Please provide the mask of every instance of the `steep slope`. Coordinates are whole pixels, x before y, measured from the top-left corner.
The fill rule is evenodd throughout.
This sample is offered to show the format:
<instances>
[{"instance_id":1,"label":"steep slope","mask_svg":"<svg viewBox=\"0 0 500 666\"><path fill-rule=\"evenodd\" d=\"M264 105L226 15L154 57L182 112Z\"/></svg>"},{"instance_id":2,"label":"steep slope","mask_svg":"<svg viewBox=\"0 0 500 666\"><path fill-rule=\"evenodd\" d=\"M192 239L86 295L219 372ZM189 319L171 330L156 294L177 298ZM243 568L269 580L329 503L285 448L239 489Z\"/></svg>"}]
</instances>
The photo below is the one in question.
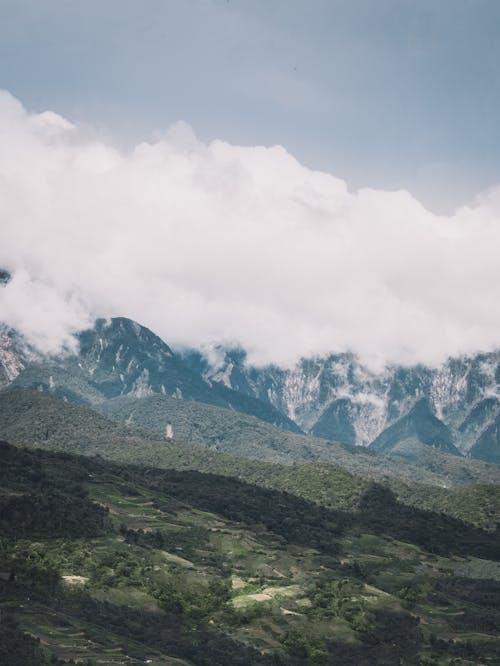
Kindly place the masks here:
<instances>
[{"instance_id":1,"label":"steep slope","mask_svg":"<svg viewBox=\"0 0 500 666\"><path fill-rule=\"evenodd\" d=\"M481 460L494 463L500 465L500 416L497 416L494 422L487 428L483 432L470 450L471 457Z\"/></svg>"},{"instance_id":2,"label":"steep slope","mask_svg":"<svg viewBox=\"0 0 500 666\"><path fill-rule=\"evenodd\" d=\"M422 443L442 452L454 455L461 455L453 444L451 433L444 423L433 414L426 400L422 399L418 401L407 414L385 430L375 439L370 448L380 453L400 455L412 459L417 459Z\"/></svg>"},{"instance_id":3,"label":"steep slope","mask_svg":"<svg viewBox=\"0 0 500 666\"><path fill-rule=\"evenodd\" d=\"M496 421L500 412L499 405L499 399L495 396L490 396L476 403L456 431L456 438L462 451L471 453L470 450L478 440L483 432Z\"/></svg>"},{"instance_id":4,"label":"steep slope","mask_svg":"<svg viewBox=\"0 0 500 666\"><path fill-rule=\"evenodd\" d=\"M54 359L48 359L30 363L5 387L4 391L34 390L49 394L53 397L73 403L93 405L98 403L105 399L103 395L78 364L74 356Z\"/></svg>"},{"instance_id":5,"label":"steep slope","mask_svg":"<svg viewBox=\"0 0 500 666\"><path fill-rule=\"evenodd\" d=\"M29 347L15 331L0 322L0 389L8 385L32 362L36 360L36 356Z\"/></svg>"},{"instance_id":6,"label":"steep slope","mask_svg":"<svg viewBox=\"0 0 500 666\"><path fill-rule=\"evenodd\" d=\"M208 384L187 368L180 358L175 355L166 343L148 329L131 320L121 317L108 321L101 319L97 320L93 328L82 332L79 336L80 348L78 362L84 372L91 378L93 383L106 398L127 394L141 396L157 393L168 395L176 394L178 397L197 400L216 400Z\"/></svg>"},{"instance_id":7,"label":"steep slope","mask_svg":"<svg viewBox=\"0 0 500 666\"><path fill-rule=\"evenodd\" d=\"M14 380L19 373L23 371L29 361L30 353L29 346L23 342L21 336L14 330L0 321L0 389ZM11 274L6 270L0 267L0 290L11 280Z\"/></svg>"},{"instance_id":8,"label":"steep slope","mask_svg":"<svg viewBox=\"0 0 500 666\"><path fill-rule=\"evenodd\" d=\"M143 396L157 393L216 405L241 411L293 432L300 432L298 426L270 404L205 380L187 366L179 356L172 351L166 343L148 329L127 318L115 318L108 321L101 319L97 320L93 328L82 332L79 336L80 347L78 355L64 355L48 358L34 357L30 360L18 351L21 347L19 339L14 332L7 332L0 341L0 361L5 369L4 388L41 390L71 402L96 404L106 399L122 395Z\"/></svg>"},{"instance_id":9,"label":"steep slope","mask_svg":"<svg viewBox=\"0 0 500 666\"><path fill-rule=\"evenodd\" d=\"M311 430L311 434L316 436L325 438L332 437L338 441L353 445L356 445L356 431L354 426L357 416L357 405L347 398L339 398L331 403L316 422Z\"/></svg>"},{"instance_id":10,"label":"steep slope","mask_svg":"<svg viewBox=\"0 0 500 666\"><path fill-rule=\"evenodd\" d=\"M367 446L391 425L410 412L418 401L425 398L436 416L449 428L455 445L462 453L474 455L473 445L500 413L500 352L450 359L437 369L423 366L405 367L394 366L375 371L365 366L352 354L336 354L309 359L302 359L292 368L281 368L274 366L256 367L248 364L245 351L221 348L212 349L205 355L199 352L183 351L185 361L206 378L267 401L296 421L305 432L347 443Z\"/></svg>"},{"instance_id":11,"label":"steep slope","mask_svg":"<svg viewBox=\"0 0 500 666\"><path fill-rule=\"evenodd\" d=\"M97 320L93 328L80 334L80 350L78 355L38 360L14 332L5 330L0 338L0 380L6 388L30 388L45 391L65 400L93 405L118 396L166 395L228 408L254 416L291 432L300 433L301 429L314 436L351 445L368 445L390 427L411 412L425 398L433 415L448 428L452 441L440 440L438 449L453 454L484 455L475 444L500 415L499 387L500 373L500 356L498 352L451 360L439 368L413 367L390 367L377 372L366 367L352 354L338 354L320 358L301 360L295 367L287 369L271 366L258 368L247 365L245 351L217 349L205 356L198 352L175 353L168 345L146 328L126 318ZM413 456L418 449L406 440L399 448ZM496 450L488 454L488 460L496 460Z\"/></svg>"},{"instance_id":12,"label":"steep slope","mask_svg":"<svg viewBox=\"0 0 500 666\"><path fill-rule=\"evenodd\" d=\"M80 350L78 362L91 378L93 383L106 398L127 395L141 397L155 393L227 407L252 415L293 432L300 432L298 426L268 403L259 400L251 396L245 396L223 386L214 385L189 368L179 355L175 354L166 343L148 329L131 320L124 318L114 318L109 321L97 320L93 329L80 333Z\"/></svg>"}]
</instances>

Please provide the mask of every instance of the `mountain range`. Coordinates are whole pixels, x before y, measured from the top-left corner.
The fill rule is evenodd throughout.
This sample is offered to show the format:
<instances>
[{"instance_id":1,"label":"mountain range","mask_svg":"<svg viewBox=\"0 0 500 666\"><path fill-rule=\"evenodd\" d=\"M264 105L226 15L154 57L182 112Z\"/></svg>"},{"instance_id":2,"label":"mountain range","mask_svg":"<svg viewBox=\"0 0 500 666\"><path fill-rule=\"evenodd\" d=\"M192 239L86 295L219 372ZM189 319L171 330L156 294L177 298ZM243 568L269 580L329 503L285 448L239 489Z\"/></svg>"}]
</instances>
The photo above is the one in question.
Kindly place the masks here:
<instances>
[{"instance_id":1,"label":"mountain range","mask_svg":"<svg viewBox=\"0 0 500 666\"><path fill-rule=\"evenodd\" d=\"M98 319L93 327L78 334L79 353L43 357L15 331L4 326L0 330L0 390L35 389L47 392L62 400L96 406L120 397L139 398L156 395L215 406L252 416L288 432L373 450L414 460L422 456L422 447L431 447L437 452L500 463L500 352L450 359L439 368L393 366L376 373L351 354L330 355L323 358L303 359L290 369L273 366L258 367L248 364L245 350L217 348L215 353L205 354L198 350L174 350L147 328L127 318L121 317L108 320ZM185 439L189 434L184 430L180 435Z\"/></svg>"},{"instance_id":2,"label":"mountain range","mask_svg":"<svg viewBox=\"0 0 500 666\"><path fill-rule=\"evenodd\" d=\"M190 367L208 380L222 383L229 388L269 403L286 415L308 434L349 444L373 447L378 450L412 456L412 448L424 443L444 452L500 463L500 392L500 352L450 359L440 367L432 368L419 365L411 367L394 366L375 372L365 365L353 354L332 354L323 358L303 359L290 369L274 366L256 367L246 363L246 354L242 349L226 350L219 348L216 354L205 355L198 351L185 351L183 357ZM404 450L397 446L403 438L406 443Z\"/></svg>"},{"instance_id":3,"label":"mountain range","mask_svg":"<svg viewBox=\"0 0 500 666\"><path fill-rule=\"evenodd\" d=\"M98 319L93 328L82 332L78 336L79 354L66 353L58 356L42 356L26 343L14 330L4 327L0 334L0 388L33 388L51 393L56 397L72 402L88 404L96 404L108 399L123 395L142 397L153 394L173 396L179 399L198 401L247 413L292 432L302 432L296 424L269 403L231 389L220 383L208 381L195 372L157 336L148 329L129 319L115 318L110 320Z\"/></svg>"},{"instance_id":4,"label":"mountain range","mask_svg":"<svg viewBox=\"0 0 500 666\"><path fill-rule=\"evenodd\" d=\"M351 354L300 361L294 368L252 367L243 350L176 350L139 323L122 317L102 320L78 335L78 351L43 356L15 330L0 327L0 595L2 599L0 662L10 666L76 662L202 666L331 664L389 666L427 664L494 664L498 654L500 572L498 544L500 469L498 463L497 354L452 360L440 368L388 368L376 374Z\"/></svg>"}]
</instances>

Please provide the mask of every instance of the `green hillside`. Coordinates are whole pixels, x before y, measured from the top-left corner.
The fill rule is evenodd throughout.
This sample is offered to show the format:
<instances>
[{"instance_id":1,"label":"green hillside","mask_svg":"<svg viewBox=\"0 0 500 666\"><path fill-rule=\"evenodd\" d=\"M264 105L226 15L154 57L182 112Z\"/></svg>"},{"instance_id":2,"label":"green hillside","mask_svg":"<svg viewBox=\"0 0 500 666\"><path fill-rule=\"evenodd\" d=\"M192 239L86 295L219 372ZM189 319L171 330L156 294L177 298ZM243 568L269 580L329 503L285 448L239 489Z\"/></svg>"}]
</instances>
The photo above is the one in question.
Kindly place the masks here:
<instances>
[{"instance_id":1,"label":"green hillside","mask_svg":"<svg viewBox=\"0 0 500 666\"><path fill-rule=\"evenodd\" d=\"M452 455L461 455L459 450L454 446L452 434L448 427L433 414L429 404L425 399L420 399L407 414L386 429L371 443L370 448L378 452L382 453L399 455L412 460L418 460L424 445Z\"/></svg>"},{"instance_id":2,"label":"green hillside","mask_svg":"<svg viewBox=\"0 0 500 666\"><path fill-rule=\"evenodd\" d=\"M383 486L369 485L355 511L332 511L287 493L257 487L237 479L200 473L145 468L39 450L18 449L3 443L0 447L0 482L2 507L11 507L0 514L0 582L2 622L0 653L6 666L76 660L89 664L201 664L284 664L399 664L494 664L498 653L500 573L498 537L445 516L403 506ZM49 523L43 507L33 515L33 506L40 495L59 498L51 506Z\"/></svg>"},{"instance_id":3,"label":"green hillside","mask_svg":"<svg viewBox=\"0 0 500 666\"><path fill-rule=\"evenodd\" d=\"M151 439L120 424L115 423L85 407L65 403L39 392L13 392L0 395L0 437L10 441L89 455L97 455L119 462L144 464L161 468L189 469L236 477L258 485L286 491L331 508L352 510L357 507L361 497L373 479L388 484L403 503L420 508L444 512L456 518L490 529L500 521L500 489L498 485L467 486L463 488L442 488L451 481L449 477L425 472L404 462L373 454L353 453L346 447L338 446L335 465L317 462L294 464L279 464L246 458L170 440ZM468 481L499 478L500 470L497 466L453 457L459 471L456 478ZM239 424L242 415L225 410L204 406L185 401L173 401L182 410L193 410L192 418L197 419L206 409L215 411L222 423L227 419L229 432L235 418ZM284 437L284 433L249 417L243 417L258 425L252 432L264 433L269 428L272 437ZM155 405L158 400L144 399L124 403L138 407ZM418 477L433 486L413 483Z\"/></svg>"},{"instance_id":4,"label":"green hillside","mask_svg":"<svg viewBox=\"0 0 500 666\"><path fill-rule=\"evenodd\" d=\"M146 434L165 441L169 423L175 439L196 444L215 450L265 461L287 464L317 461L330 463L361 476L382 479L393 478L410 482L418 482L441 486L476 483L500 483L500 469L497 465L464 459L453 455L447 455L423 445L420 457L412 462L377 454L370 450L283 431L254 417L229 410L195 402L155 395L142 398L121 397L101 403L97 408L106 416Z\"/></svg>"}]
</instances>

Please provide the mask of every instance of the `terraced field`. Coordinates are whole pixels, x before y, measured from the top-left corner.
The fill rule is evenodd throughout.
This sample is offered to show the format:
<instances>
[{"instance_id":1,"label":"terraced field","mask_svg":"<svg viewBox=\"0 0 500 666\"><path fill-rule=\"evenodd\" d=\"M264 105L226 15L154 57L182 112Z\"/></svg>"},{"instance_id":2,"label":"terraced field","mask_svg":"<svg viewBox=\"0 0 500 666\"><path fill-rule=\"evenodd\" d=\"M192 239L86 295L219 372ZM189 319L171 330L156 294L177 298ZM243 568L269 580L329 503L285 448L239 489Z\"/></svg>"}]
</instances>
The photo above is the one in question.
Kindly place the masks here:
<instances>
[{"instance_id":1,"label":"terraced field","mask_svg":"<svg viewBox=\"0 0 500 666\"><path fill-rule=\"evenodd\" d=\"M37 638L40 658L89 664L322 664L496 664L500 653L498 599L500 587L499 563L491 559L463 554L429 552L418 543L394 538L389 515L386 529L367 527L367 523L313 505L293 496L221 478L218 483L199 474L118 467L109 462L3 447L1 486L5 497L28 498L38 484L56 487L63 507L68 489L88 503L77 507L88 522L92 517L93 535L46 534L46 524L30 523L22 535L3 536L0 542L0 570L9 573L0 580L2 612L16 621L20 631ZM304 516L311 536L303 538L295 517ZM16 529L21 530L24 518L19 509ZM485 543L494 542L495 535L484 532ZM82 518L79 524L90 530Z\"/></svg>"}]
</instances>

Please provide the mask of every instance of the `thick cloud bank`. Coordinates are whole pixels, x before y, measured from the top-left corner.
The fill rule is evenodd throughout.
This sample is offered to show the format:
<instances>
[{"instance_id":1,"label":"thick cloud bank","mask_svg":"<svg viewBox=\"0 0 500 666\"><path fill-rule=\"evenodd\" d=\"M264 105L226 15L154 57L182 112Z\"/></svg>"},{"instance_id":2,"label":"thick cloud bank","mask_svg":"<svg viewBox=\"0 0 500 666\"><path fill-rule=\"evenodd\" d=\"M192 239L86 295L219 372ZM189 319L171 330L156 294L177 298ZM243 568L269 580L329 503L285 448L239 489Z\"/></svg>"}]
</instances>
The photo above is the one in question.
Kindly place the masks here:
<instances>
[{"instance_id":1,"label":"thick cloud bank","mask_svg":"<svg viewBox=\"0 0 500 666\"><path fill-rule=\"evenodd\" d=\"M12 282L0 289L0 319L21 330L43 350L53 351L72 344L72 334L98 316L126 315L148 326L173 345L198 345L214 341L238 342L251 351L254 361L288 363L300 356L350 349L372 362L436 363L450 355L489 349L500 345L500 188L484 195L474 208L459 209L452 217L437 216L424 209L409 193L363 189L352 194L341 179L303 167L282 147L239 147L216 140L208 145L199 142L188 127L179 123L154 143L143 143L127 154L99 140L52 112L31 115L9 94L0 92L0 264L13 272Z\"/></svg>"}]
</instances>

